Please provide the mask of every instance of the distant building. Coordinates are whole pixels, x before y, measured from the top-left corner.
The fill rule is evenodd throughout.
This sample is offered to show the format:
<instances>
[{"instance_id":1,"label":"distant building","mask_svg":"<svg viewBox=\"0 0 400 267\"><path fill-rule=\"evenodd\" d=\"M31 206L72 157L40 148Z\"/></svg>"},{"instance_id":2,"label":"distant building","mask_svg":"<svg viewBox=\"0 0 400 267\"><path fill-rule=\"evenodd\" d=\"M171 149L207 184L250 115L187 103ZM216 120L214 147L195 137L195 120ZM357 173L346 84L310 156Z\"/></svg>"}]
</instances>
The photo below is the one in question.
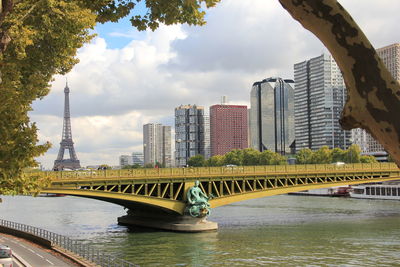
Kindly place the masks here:
<instances>
[{"instance_id":1,"label":"distant building","mask_svg":"<svg viewBox=\"0 0 400 267\"><path fill-rule=\"evenodd\" d=\"M359 128L352 130L352 135L353 143L359 145L361 149L362 153L372 155L380 155L381 158L387 155L382 145L375 140L366 130ZM376 49L377 53L380 57L387 68L394 78L400 83L400 43L394 43L396 44L389 45L382 48Z\"/></svg>"},{"instance_id":2,"label":"distant building","mask_svg":"<svg viewBox=\"0 0 400 267\"><path fill-rule=\"evenodd\" d=\"M342 129L339 123L339 119L346 99L346 92L344 83L341 72L339 68L331 55L323 55L295 64L294 67L295 91L294 96L295 128L296 150L307 148L317 150L323 146L327 146L332 149L337 147L343 149L347 149L350 144L351 131L346 131Z\"/></svg>"},{"instance_id":3,"label":"distant building","mask_svg":"<svg viewBox=\"0 0 400 267\"><path fill-rule=\"evenodd\" d=\"M211 156L211 149L210 130L210 116L208 115L204 115L204 155L205 159L209 159Z\"/></svg>"},{"instance_id":4,"label":"distant building","mask_svg":"<svg viewBox=\"0 0 400 267\"><path fill-rule=\"evenodd\" d=\"M379 56L383 61L385 65L394 78L400 83L400 43L396 43L391 45L390 45L377 49L376 48L377 53Z\"/></svg>"},{"instance_id":5,"label":"distant building","mask_svg":"<svg viewBox=\"0 0 400 267\"><path fill-rule=\"evenodd\" d=\"M249 111L250 146L259 151L269 150L283 154L292 153L295 145L294 122L294 103L293 80L286 80L279 78L268 78L254 83L251 92L250 99L251 107Z\"/></svg>"},{"instance_id":6,"label":"distant building","mask_svg":"<svg viewBox=\"0 0 400 267\"><path fill-rule=\"evenodd\" d=\"M248 142L247 138L248 136L247 113L247 106L235 105L214 105L210 107L210 130L211 152L211 156L218 155L222 155L234 149L243 149L248 147Z\"/></svg>"},{"instance_id":7,"label":"distant building","mask_svg":"<svg viewBox=\"0 0 400 267\"><path fill-rule=\"evenodd\" d=\"M133 152L132 155L132 165L137 165L135 164L142 166L144 166L144 156L142 152Z\"/></svg>"},{"instance_id":8,"label":"distant building","mask_svg":"<svg viewBox=\"0 0 400 267\"><path fill-rule=\"evenodd\" d=\"M123 167L126 166L133 165L132 156L128 155L121 155L119 158L119 166Z\"/></svg>"},{"instance_id":9,"label":"distant building","mask_svg":"<svg viewBox=\"0 0 400 267\"><path fill-rule=\"evenodd\" d=\"M171 126L164 126L160 124L149 123L143 126L143 145L144 165L149 164L156 165L157 163L161 164L166 167L171 167Z\"/></svg>"},{"instance_id":10,"label":"distant building","mask_svg":"<svg viewBox=\"0 0 400 267\"><path fill-rule=\"evenodd\" d=\"M175 109L175 165L179 167L186 166L189 158L199 154L205 156L205 145L204 112L204 108L200 106L194 105L181 105Z\"/></svg>"}]
</instances>

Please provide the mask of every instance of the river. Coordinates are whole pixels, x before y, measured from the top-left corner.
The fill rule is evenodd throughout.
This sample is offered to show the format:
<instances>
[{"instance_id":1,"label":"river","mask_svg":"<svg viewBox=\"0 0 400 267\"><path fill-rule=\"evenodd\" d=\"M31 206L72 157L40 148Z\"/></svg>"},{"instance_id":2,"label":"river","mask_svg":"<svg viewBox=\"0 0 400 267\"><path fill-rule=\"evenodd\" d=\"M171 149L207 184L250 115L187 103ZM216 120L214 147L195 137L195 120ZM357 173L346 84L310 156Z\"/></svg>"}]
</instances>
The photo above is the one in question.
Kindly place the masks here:
<instances>
[{"instance_id":1,"label":"river","mask_svg":"<svg viewBox=\"0 0 400 267\"><path fill-rule=\"evenodd\" d=\"M215 232L193 234L133 229L117 225L116 218L126 213L122 207L100 201L74 197L2 197L3 201L0 205L0 218L35 226L87 242L102 250L143 266L400 266L400 201L380 200L363 200L357 199L282 195L245 201L213 209L209 220L219 222L219 230Z\"/></svg>"}]
</instances>

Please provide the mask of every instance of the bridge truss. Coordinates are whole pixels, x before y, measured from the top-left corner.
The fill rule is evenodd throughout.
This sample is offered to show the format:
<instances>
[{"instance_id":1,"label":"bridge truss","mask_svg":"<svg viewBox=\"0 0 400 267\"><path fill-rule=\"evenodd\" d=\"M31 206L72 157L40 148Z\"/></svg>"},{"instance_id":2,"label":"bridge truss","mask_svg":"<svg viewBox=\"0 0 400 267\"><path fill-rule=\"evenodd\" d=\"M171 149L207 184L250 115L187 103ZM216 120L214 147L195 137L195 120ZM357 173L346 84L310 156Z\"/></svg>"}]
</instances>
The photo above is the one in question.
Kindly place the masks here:
<instances>
[{"instance_id":1,"label":"bridge truss","mask_svg":"<svg viewBox=\"0 0 400 267\"><path fill-rule=\"evenodd\" d=\"M400 171L395 164L385 163L375 164L350 164L342 166L330 165L304 165L225 167L197 168L148 169L128 170L106 170L63 172L42 172L41 175L52 179L51 186L42 191L46 193L58 193L93 198L119 204L131 209L138 208L159 208L182 215L186 204L186 193L196 180L200 181L200 186L207 195L212 196L210 203L212 208L244 200L319 188L346 185L386 181L400 179Z\"/></svg>"}]
</instances>

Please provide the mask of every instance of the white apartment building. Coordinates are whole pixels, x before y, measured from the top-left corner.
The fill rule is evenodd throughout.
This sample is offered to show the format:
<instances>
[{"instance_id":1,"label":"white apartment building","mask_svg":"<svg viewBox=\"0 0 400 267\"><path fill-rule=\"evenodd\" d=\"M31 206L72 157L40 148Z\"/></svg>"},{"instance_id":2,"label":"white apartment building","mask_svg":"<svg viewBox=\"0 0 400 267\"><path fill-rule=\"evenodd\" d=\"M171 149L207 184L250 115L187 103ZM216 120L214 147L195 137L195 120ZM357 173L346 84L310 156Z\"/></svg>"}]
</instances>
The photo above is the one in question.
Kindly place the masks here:
<instances>
[{"instance_id":1,"label":"white apartment building","mask_svg":"<svg viewBox=\"0 0 400 267\"><path fill-rule=\"evenodd\" d=\"M144 165L149 164L156 165L157 163L161 164L166 167L171 167L171 126L164 126L160 124L149 123L143 126L143 145Z\"/></svg>"}]
</instances>

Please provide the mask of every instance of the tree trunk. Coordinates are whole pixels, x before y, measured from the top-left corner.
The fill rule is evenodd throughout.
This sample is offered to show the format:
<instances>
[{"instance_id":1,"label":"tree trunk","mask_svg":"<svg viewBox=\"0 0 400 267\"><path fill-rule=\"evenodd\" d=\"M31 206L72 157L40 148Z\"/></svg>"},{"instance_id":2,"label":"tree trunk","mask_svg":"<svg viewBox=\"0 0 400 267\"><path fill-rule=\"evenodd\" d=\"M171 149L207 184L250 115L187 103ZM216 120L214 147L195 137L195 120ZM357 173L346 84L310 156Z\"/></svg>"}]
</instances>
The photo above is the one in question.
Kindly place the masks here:
<instances>
[{"instance_id":1,"label":"tree trunk","mask_svg":"<svg viewBox=\"0 0 400 267\"><path fill-rule=\"evenodd\" d=\"M316 35L328 49L336 61L343 74L348 94L347 99L340 122L343 129L362 128L367 130L390 154L399 167L400 165L400 120L397 116L400 110L400 85L391 75L364 34L344 8L335 0L279 0L283 7L298 21L307 29Z\"/></svg>"},{"instance_id":2,"label":"tree trunk","mask_svg":"<svg viewBox=\"0 0 400 267\"><path fill-rule=\"evenodd\" d=\"M11 40L10 36L8 35L7 30L3 25L3 22L6 17L12 10L14 5L14 1L12 0L0 0L0 53L2 53L6 50L7 46Z\"/></svg>"}]
</instances>

